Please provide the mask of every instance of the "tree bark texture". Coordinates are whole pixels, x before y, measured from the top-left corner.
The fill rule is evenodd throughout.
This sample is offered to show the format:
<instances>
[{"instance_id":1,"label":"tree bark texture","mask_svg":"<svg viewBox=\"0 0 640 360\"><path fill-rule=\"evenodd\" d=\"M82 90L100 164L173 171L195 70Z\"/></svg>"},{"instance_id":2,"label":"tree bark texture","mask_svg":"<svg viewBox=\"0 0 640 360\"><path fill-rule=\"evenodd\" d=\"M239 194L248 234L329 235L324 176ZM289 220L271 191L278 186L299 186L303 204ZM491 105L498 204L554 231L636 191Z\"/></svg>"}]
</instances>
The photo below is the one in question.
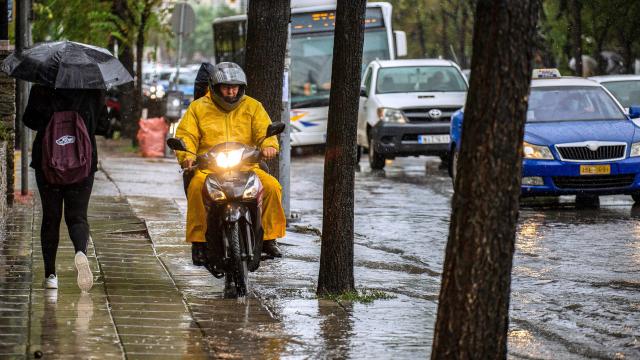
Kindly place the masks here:
<instances>
[{"instance_id":1,"label":"tree bark texture","mask_svg":"<svg viewBox=\"0 0 640 360\"><path fill-rule=\"evenodd\" d=\"M283 81L288 30L290 19L290 0L272 0L270 1L250 1L247 14L248 22L246 46L245 69L248 84L246 94L261 102L273 122L281 121L283 97ZM277 178L279 167L277 157L268 163L272 175Z\"/></svg>"},{"instance_id":2,"label":"tree bark texture","mask_svg":"<svg viewBox=\"0 0 640 360\"><path fill-rule=\"evenodd\" d=\"M458 56L459 62L459 66L464 69L468 67L466 53L466 47L469 18L468 7L469 5L466 0L460 0L459 4L460 6L460 13L458 21L458 39L459 52Z\"/></svg>"},{"instance_id":3,"label":"tree bark texture","mask_svg":"<svg viewBox=\"0 0 640 360\"><path fill-rule=\"evenodd\" d=\"M582 15L581 17L582 6L580 0L569 0L570 26L572 53L575 60L575 76L583 76L582 49Z\"/></svg>"},{"instance_id":4,"label":"tree bark texture","mask_svg":"<svg viewBox=\"0 0 640 360\"><path fill-rule=\"evenodd\" d=\"M441 19L442 23L440 43L443 58L448 59L448 55L449 51L448 47L449 43L448 32L448 20L449 16L445 8L444 2L441 2Z\"/></svg>"},{"instance_id":5,"label":"tree bark texture","mask_svg":"<svg viewBox=\"0 0 640 360\"><path fill-rule=\"evenodd\" d=\"M138 125L137 126L136 105L134 100L135 92L133 85L122 86L120 90L119 100L121 107L122 136L132 140L135 145L135 138ZM115 18L123 20L120 22L116 22L118 29L124 37L129 38L129 31L133 31L121 25L131 18L131 13L128 7L126 0L114 0L112 6L112 13ZM123 43L120 47L120 53L118 58L125 68L130 73L132 77L135 77L134 65L134 53L131 45L127 43Z\"/></svg>"},{"instance_id":6,"label":"tree bark texture","mask_svg":"<svg viewBox=\"0 0 640 360\"><path fill-rule=\"evenodd\" d=\"M431 359L506 359L510 287L521 179L521 153L532 66L535 29L542 0L480 0L477 4L473 39L472 74L469 92L465 108L460 158L453 199L450 229L446 252Z\"/></svg>"},{"instance_id":7,"label":"tree bark texture","mask_svg":"<svg viewBox=\"0 0 640 360\"><path fill-rule=\"evenodd\" d=\"M361 77L366 0L355 0L348 2L339 0L336 11L336 24L333 54L332 73L324 172L323 220L321 254L317 294L340 294L354 289L353 263L354 239L354 175L356 160L356 125Z\"/></svg>"}]
</instances>

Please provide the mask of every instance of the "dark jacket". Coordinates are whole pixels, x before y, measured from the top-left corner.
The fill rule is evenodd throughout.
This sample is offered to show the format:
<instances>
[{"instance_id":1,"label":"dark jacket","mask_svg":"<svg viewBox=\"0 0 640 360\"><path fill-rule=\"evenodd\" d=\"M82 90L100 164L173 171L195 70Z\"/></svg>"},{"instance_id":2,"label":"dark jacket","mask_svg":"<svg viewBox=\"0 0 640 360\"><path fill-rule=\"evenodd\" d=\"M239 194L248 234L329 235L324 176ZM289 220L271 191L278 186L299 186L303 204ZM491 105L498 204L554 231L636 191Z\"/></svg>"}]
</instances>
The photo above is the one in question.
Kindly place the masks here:
<instances>
[{"instance_id":1,"label":"dark jacket","mask_svg":"<svg viewBox=\"0 0 640 360\"><path fill-rule=\"evenodd\" d=\"M84 120L91 140L92 148L92 172L97 171L97 152L95 136L98 128L107 121L107 112L104 91L96 90L54 89L39 85L34 85L31 89L27 106L23 118L24 125L37 132L33 143L31 167L37 170L42 170L42 144L45 130L54 112L72 110L78 112Z\"/></svg>"}]
</instances>

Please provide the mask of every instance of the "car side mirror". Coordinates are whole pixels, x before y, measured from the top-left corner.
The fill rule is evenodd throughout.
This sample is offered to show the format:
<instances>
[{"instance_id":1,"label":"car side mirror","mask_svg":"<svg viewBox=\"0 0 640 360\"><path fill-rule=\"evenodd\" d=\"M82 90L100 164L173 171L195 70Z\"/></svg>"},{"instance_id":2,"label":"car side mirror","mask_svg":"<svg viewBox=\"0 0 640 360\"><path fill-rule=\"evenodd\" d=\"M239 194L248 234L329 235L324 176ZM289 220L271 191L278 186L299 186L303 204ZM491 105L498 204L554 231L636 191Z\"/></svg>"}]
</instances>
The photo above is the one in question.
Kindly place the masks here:
<instances>
[{"instance_id":1,"label":"car side mirror","mask_svg":"<svg viewBox=\"0 0 640 360\"><path fill-rule=\"evenodd\" d=\"M280 122L276 122L269 125L266 132L265 138L280 134L284 131L286 127L284 123Z\"/></svg>"},{"instance_id":2,"label":"car side mirror","mask_svg":"<svg viewBox=\"0 0 640 360\"><path fill-rule=\"evenodd\" d=\"M187 151L186 146L183 140L179 138L168 138L166 142L168 147L173 150L176 151Z\"/></svg>"},{"instance_id":3,"label":"car side mirror","mask_svg":"<svg viewBox=\"0 0 640 360\"><path fill-rule=\"evenodd\" d=\"M630 106L629 111L629 115L631 119L635 119L640 118L640 105L635 105L637 106Z\"/></svg>"},{"instance_id":4,"label":"car side mirror","mask_svg":"<svg viewBox=\"0 0 640 360\"><path fill-rule=\"evenodd\" d=\"M359 96L362 97L366 97L364 98L368 97L366 89L366 87L362 86L361 85L360 92Z\"/></svg>"}]
</instances>

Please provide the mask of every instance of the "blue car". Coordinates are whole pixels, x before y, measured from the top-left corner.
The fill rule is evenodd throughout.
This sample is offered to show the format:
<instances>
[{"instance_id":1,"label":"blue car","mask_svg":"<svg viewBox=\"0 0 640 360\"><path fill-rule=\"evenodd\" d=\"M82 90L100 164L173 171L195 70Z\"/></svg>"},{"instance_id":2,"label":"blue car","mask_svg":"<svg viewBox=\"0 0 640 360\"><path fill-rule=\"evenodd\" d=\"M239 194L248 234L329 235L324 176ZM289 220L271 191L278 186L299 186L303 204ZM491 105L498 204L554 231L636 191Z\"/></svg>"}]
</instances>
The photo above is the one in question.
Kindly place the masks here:
<instances>
[{"instance_id":1,"label":"blue car","mask_svg":"<svg viewBox=\"0 0 640 360\"><path fill-rule=\"evenodd\" d=\"M640 117L640 106L630 106L628 115L615 98L600 84L583 78L563 77L536 78L534 73L529 100L523 147L523 167L521 196L542 196L575 195L582 197L594 198L600 195L630 194L636 202L640 201ZM452 115L450 134L451 175L455 180L460 144L464 108Z\"/></svg>"}]
</instances>

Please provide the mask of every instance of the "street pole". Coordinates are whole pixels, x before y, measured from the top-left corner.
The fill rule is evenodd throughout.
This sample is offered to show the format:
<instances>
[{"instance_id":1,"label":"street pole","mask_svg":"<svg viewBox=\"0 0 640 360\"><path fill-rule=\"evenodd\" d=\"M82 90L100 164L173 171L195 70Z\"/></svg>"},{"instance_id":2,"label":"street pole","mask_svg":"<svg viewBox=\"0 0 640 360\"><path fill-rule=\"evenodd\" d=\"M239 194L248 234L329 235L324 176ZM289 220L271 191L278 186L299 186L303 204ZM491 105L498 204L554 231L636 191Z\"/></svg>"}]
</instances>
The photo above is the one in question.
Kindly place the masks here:
<instances>
[{"instance_id":1,"label":"street pole","mask_svg":"<svg viewBox=\"0 0 640 360\"><path fill-rule=\"evenodd\" d=\"M182 40L184 32L184 24L186 8L186 3L180 3L175 6L179 6L180 16L178 36L178 46L176 64L176 73L174 81L174 89L178 88L180 72L181 61L182 47Z\"/></svg>"},{"instance_id":2,"label":"street pole","mask_svg":"<svg viewBox=\"0 0 640 360\"><path fill-rule=\"evenodd\" d=\"M281 117L281 121L286 125L285 130L280 136L279 171L279 181L283 189L282 196L282 203L286 218L291 220L290 201L290 166L291 156L290 133L290 113L291 105L290 101L291 95L289 83L290 67L291 60L290 55L291 29L290 23L288 29L286 52L285 55L285 65L283 77L283 109Z\"/></svg>"},{"instance_id":3,"label":"street pole","mask_svg":"<svg viewBox=\"0 0 640 360\"><path fill-rule=\"evenodd\" d=\"M17 80L16 85L16 122L19 127L20 131L21 163L21 194L25 197L28 193L28 138L27 129L24 125L22 119L27 103L29 91L29 86L28 82L21 80ZM29 8L30 0L17 0L15 5L16 9L16 22L15 27L16 53L20 54L25 48L29 46L30 38L29 13ZM6 13L1 15L6 17Z\"/></svg>"}]
</instances>

